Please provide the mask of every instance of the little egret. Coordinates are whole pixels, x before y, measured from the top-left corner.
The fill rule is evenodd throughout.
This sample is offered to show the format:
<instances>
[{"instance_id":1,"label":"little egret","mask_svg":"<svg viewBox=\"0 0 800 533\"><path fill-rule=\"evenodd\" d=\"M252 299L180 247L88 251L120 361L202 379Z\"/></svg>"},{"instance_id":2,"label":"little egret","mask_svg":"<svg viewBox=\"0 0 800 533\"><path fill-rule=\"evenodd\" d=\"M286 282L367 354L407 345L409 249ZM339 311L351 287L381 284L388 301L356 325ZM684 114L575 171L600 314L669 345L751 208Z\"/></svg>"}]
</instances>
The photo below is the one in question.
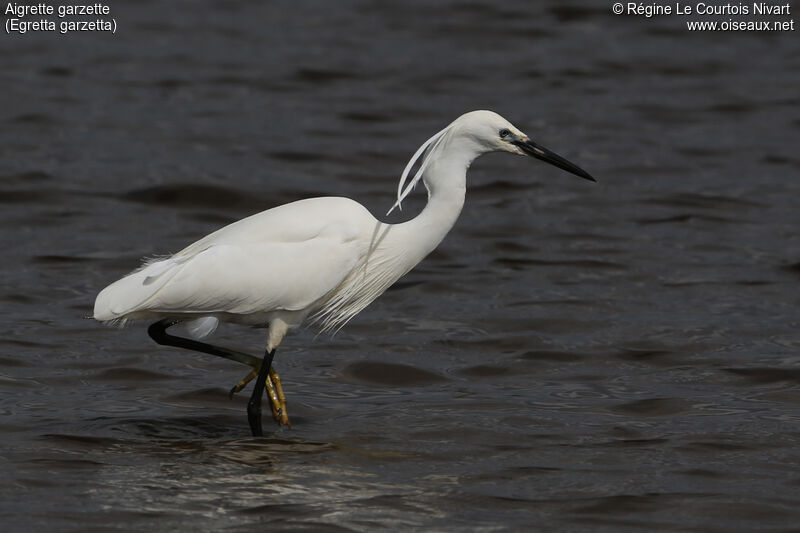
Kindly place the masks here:
<instances>
[{"instance_id":1,"label":"little egret","mask_svg":"<svg viewBox=\"0 0 800 533\"><path fill-rule=\"evenodd\" d=\"M473 160L482 154L499 151L535 157L592 182L596 180L584 170L536 143L501 116L491 111L472 111L461 116L421 145L402 172L393 209L401 203L421 179L428 190L428 203L418 216L404 223L388 224L375 219L361 204L342 196L305 199L273 208L221 228L169 257L146 261L142 267L102 290L96 298L93 318L110 324L140 319L156 320L147 331L157 343L195 350L236 360L252 367L252 371L230 391L238 392L253 378L257 379L246 410L253 435L262 436L261 403L266 387L274 418L279 424L290 425L280 379L271 366L275 352L287 331L309 319L324 331L337 331L438 246L458 218L465 200L466 172ZM269 328L264 359L194 340L211 334L220 321ZM167 334L167 328L184 321L193 339ZM409 182L409 177L418 160L420 166Z\"/></svg>"}]
</instances>

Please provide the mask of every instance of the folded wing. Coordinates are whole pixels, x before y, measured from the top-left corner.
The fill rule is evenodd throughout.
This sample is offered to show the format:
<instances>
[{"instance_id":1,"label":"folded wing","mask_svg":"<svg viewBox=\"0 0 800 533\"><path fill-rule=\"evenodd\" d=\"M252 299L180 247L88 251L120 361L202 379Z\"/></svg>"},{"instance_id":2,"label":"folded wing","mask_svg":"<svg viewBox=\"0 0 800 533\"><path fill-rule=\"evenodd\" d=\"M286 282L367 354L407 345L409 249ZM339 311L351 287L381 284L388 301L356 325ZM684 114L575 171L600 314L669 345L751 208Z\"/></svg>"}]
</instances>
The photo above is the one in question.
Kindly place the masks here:
<instances>
[{"instance_id":1,"label":"folded wing","mask_svg":"<svg viewBox=\"0 0 800 533\"><path fill-rule=\"evenodd\" d=\"M217 313L247 315L280 310L296 311L309 310L339 285L367 253L368 237L362 234L375 220L360 204L344 198L317 198L288 204L263 212L225 227L168 258L147 263L143 268L108 286L96 297L94 317L100 321L111 321L150 316L174 314L202 316Z\"/></svg>"}]
</instances>

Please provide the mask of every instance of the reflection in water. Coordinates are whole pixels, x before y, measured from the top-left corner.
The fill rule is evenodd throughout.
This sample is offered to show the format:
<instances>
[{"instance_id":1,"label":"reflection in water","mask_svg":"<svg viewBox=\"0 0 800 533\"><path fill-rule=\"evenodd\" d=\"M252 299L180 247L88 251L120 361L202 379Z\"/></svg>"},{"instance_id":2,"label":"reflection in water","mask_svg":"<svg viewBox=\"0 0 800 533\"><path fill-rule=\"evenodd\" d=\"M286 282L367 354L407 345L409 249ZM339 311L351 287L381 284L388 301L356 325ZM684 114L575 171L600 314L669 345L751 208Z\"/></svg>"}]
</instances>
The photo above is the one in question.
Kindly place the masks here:
<instances>
[{"instance_id":1,"label":"reflection in water","mask_svg":"<svg viewBox=\"0 0 800 533\"><path fill-rule=\"evenodd\" d=\"M187 515L195 523L202 521L205 527L222 528L250 523L319 526L365 530L373 524L386 528L419 527L428 521L443 518L445 512L428 503L424 491L412 484L388 483L358 467L349 468L341 463L329 467L320 454L331 456L342 454L345 462L350 457L397 460L396 454L371 452L364 450L341 450L330 444L276 438L248 439L234 441L220 441L213 443L162 442L160 447L139 445L127 453L161 458L162 462L119 464L90 463L97 468L92 497L112 519L130 514L159 526L186 526Z\"/></svg>"}]
</instances>

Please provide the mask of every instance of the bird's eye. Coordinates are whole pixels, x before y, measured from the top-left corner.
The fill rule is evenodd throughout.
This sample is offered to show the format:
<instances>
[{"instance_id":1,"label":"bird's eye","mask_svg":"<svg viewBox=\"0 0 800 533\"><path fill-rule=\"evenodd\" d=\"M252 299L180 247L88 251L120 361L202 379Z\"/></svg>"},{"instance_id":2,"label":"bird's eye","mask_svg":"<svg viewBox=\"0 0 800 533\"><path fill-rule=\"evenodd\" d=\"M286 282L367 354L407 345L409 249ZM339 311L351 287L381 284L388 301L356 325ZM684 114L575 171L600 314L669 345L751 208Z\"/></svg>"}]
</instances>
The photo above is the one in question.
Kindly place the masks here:
<instances>
[{"instance_id":1,"label":"bird's eye","mask_svg":"<svg viewBox=\"0 0 800 533\"><path fill-rule=\"evenodd\" d=\"M500 130L499 131L499 136L502 138L504 138L511 135L511 131L509 129L505 128L504 128Z\"/></svg>"}]
</instances>

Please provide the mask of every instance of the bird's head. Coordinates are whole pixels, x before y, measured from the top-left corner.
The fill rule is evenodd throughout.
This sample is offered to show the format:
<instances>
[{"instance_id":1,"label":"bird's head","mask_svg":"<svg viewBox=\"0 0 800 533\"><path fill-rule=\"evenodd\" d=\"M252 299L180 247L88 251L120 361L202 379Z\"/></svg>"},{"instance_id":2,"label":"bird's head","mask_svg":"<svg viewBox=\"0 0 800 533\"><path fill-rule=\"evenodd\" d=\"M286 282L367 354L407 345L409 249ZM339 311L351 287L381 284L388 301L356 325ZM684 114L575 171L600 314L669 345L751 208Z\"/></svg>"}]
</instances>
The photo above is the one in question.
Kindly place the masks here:
<instances>
[{"instance_id":1,"label":"bird's head","mask_svg":"<svg viewBox=\"0 0 800 533\"><path fill-rule=\"evenodd\" d=\"M481 110L466 113L422 144L405 167L398 186L397 200L388 213L396 207L400 207L402 201L420 180L431 162L446 160L448 154L467 168L474 159L482 154L500 151L537 158L590 181L596 181L590 174L571 162L533 141L524 133L500 115L491 111ZM412 168L419 161L419 168L410 182L406 184Z\"/></svg>"},{"instance_id":2,"label":"bird's head","mask_svg":"<svg viewBox=\"0 0 800 533\"><path fill-rule=\"evenodd\" d=\"M596 181L590 174L571 162L533 141L524 133L500 115L492 111L480 110L464 114L451 124L452 134L472 143L477 154L501 151L521 155L531 156L551 164L587 180Z\"/></svg>"}]
</instances>

